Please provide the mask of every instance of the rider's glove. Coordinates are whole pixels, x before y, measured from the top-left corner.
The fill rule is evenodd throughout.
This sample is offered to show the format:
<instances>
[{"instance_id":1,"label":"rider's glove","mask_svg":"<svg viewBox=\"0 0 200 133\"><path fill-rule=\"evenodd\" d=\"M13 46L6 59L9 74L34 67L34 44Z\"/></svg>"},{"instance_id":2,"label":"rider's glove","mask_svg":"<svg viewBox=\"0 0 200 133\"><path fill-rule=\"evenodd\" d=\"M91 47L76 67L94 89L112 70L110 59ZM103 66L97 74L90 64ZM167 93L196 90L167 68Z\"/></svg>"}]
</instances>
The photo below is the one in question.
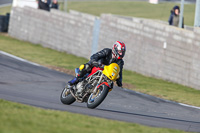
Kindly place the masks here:
<instances>
[{"instance_id":1,"label":"rider's glove","mask_svg":"<svg viewBox=\"0 0 200 133\"><path fill-rule=\"evenodd\" d=\"M119 87L122 87L122 82L118 80L116 82Z\"/></svg>"}]
</instances>

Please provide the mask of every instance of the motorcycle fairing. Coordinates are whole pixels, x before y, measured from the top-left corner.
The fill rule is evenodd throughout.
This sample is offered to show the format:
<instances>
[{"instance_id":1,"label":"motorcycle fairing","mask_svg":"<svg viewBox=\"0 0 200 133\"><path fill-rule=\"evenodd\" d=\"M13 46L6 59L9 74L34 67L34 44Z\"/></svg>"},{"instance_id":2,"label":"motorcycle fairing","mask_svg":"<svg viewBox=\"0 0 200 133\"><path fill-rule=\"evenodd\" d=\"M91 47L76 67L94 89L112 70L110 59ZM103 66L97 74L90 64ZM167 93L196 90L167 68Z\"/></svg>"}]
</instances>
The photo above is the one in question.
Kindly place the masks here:
<instances>
[{"instance_id":1,"label":"motorcycle fairing","mask_svg":"<svg viewBox=\"0 0 200 133\"><path fill-rule=\"evenodd\" d=\"M118 64L117 63L113 63L107 66L104 66L103 74L107 76L110 80L114 81L118 79L119 77L120 68Z\"/></svg>"},{"instance_id":2,"label":"motorcycle fairing","mask_svg":"<svg viewBox=\"0 0 200 133\"><path fill-rule=\"evenodd\" d=\"M92 75L99 70L104 70L101 68L97 67L93 67L91 72L88 76L88 77Z\"/></svg>"},{"instance_id":3,"label":"motorcycle fairing","mask_svg":"<svg viewBox=\"0 0 200 133\"><path fill-rule=\"evenodd\" d=\"M98 88L103 85L105 85L109 88L109 92L113 90L112 89L111 85L110 85L106 82L104 82L97 86L97 88Z\"/></svg>"},{"instance_id":4,"label":"motorcycle fairing","mask_svg":"<svg viewBox=\"0 0 200 133\"><path fill-rule=\"evenodd\" d=\"M112 87L106 82L104 82L97 86L98 89L102 84L103 86L103 84L109 87L110 88Z\"/></svg>"}]
</instances>

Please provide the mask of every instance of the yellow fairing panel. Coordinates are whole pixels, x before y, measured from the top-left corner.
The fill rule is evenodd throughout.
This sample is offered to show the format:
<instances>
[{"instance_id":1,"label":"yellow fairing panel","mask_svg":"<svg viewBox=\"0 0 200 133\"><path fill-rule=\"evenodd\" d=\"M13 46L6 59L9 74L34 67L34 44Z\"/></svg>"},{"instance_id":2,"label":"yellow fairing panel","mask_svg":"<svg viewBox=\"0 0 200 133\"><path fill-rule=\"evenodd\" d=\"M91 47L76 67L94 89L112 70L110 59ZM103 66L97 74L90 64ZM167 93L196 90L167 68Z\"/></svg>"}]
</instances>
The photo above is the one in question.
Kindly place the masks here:
<instances>
[{"instance_id":1,"label":"yellow fairing panel","mask_svg":"<svg viewBox=\"0 0 200 133\"><path fill-rule=\"evenodd\" d=\"M115 63L111 63L110 65L106 66L104 66L103 74L107 76L110 80L114 81L119 78L119 75L120 69L119 65Z\"/></svg>"}]
</instances>

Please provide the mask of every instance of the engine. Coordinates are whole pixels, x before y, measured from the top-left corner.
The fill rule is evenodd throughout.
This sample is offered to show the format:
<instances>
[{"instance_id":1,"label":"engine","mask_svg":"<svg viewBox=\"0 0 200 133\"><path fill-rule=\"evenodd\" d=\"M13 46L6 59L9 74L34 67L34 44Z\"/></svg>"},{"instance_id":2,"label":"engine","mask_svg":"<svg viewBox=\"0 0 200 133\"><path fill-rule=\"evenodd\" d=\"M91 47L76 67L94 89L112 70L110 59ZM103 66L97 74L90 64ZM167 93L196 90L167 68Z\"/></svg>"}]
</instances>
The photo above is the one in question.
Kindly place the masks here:
<instances>
[{"instance_id":1,"label":"engine","mask_svg":"<svg viewBox=\"0 0 200 133\"><path fill-rule=\"evenodd\" d=\"M79 82L76 86L76 94L77 96L81 96L82 94L82 92L86 83L84 82L86 81L81 81L83 82Z\"/></svg>"},{"instance_id":2,"label":"engine","mask_svg":"<svg viewBox=\"0 0 200 133\"><path fill-rule=\"evenodd\" d=\"M89 82L89 84L87 80L84 80L80 82L76 85L76 91L75 95L79 97L83 97L86 93L92 93L92 92L94 88L97 84L97 81L95 80L92 81L94 82Z\"/></svg>"}]
</instances>

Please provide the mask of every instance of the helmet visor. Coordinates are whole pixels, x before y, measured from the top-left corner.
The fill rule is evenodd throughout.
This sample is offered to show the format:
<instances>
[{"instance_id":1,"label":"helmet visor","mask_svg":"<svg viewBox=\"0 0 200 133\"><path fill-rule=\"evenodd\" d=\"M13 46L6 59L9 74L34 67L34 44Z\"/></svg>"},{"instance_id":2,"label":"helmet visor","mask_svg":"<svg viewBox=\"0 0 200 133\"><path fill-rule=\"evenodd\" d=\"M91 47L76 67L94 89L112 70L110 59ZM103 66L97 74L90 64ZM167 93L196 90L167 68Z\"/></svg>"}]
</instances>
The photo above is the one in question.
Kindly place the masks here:
<instances>
[{"instance_id":1,"label":"helmet visor","mask_svg":"<svg viewBox=\"0 0 200 133\"><path fill-rule=\"evenodd\" d=\"M121 55L122 55L122 50L118 50L118 54Z\"/></svg>"},{"instance_id":2,"label":"helmet visor","mask_svg":"<svg viewBox=\"0 0 200 133\"><path fill-rule=\"evenodd\" d=\"M118 56L122 58L124 57L125 51L121 50L118 50Z\"/></svg>"}]
</instances>

